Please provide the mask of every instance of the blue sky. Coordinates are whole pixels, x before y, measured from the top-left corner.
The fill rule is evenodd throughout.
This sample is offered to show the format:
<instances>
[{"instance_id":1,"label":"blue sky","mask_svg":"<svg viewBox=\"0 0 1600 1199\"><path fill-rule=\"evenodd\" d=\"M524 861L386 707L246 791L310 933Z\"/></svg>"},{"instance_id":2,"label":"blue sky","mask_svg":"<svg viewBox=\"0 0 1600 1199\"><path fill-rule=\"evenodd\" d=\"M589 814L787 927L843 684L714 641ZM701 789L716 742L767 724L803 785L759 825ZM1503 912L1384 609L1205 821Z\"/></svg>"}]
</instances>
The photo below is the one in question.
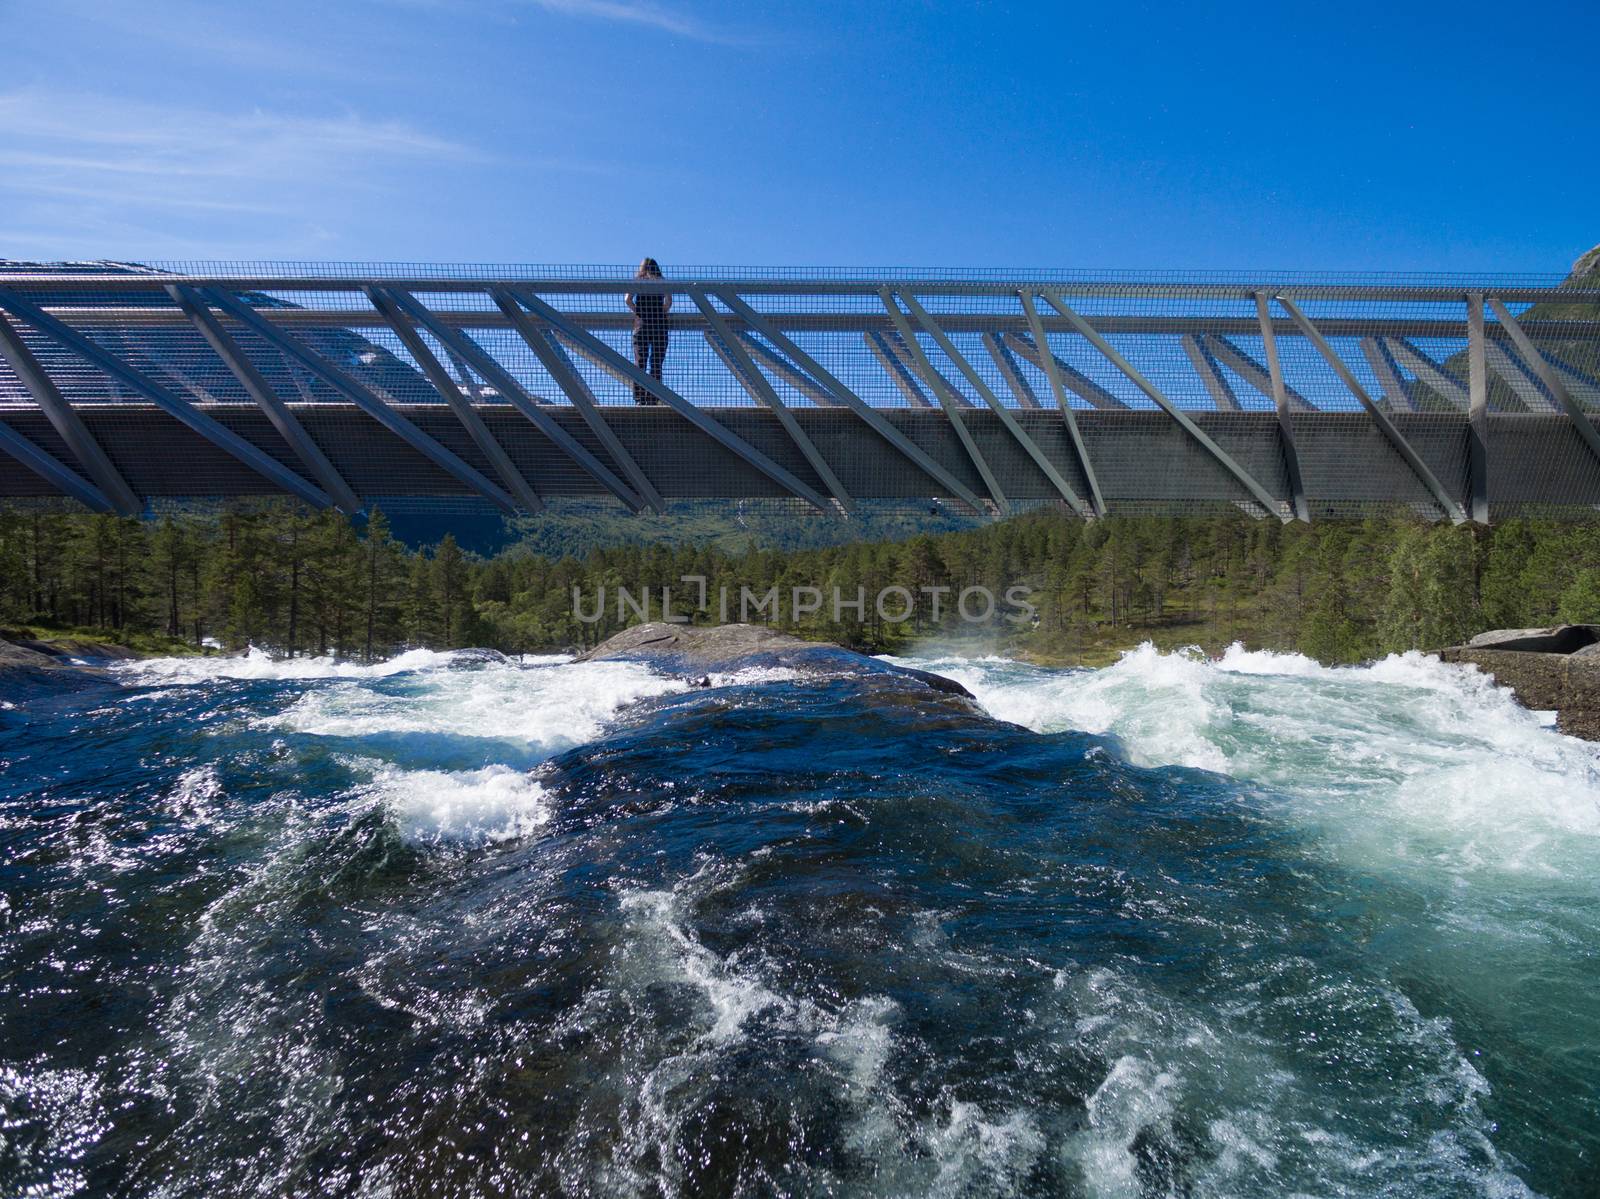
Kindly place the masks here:
<instances>
[{"instance_id":1,"label":"blue sky","mask_svg":"<svg viewBox=\"0 0 1600 1199\"><path fill-rule=\"evenodd\" d=\"M615 263L652 253L665 263L1218 269L1279 268L1431 271L1559 271L1600 238L1600 153L1596 152L1595 56L1600 47L1600 3L1494 4L1027 4L822 0L777 4L647 0L146 0L0 0L0 257L259 258Z\"/></svg>"}]
</instances>

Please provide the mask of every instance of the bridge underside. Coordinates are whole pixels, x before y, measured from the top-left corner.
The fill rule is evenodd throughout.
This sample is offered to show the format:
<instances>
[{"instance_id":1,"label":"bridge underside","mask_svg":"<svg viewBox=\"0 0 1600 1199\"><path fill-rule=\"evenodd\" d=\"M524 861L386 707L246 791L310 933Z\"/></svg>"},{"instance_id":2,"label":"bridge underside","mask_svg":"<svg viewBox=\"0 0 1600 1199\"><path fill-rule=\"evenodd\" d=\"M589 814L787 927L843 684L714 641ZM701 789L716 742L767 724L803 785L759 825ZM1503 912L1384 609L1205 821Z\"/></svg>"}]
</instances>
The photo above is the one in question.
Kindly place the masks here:
<instances>
[{"instance_id":1,"label":"bridge underside","mask_svg":"<svg viewBox=\"0 0 1600 1199\"><path fill-rule=\"evenodd\" d=\"M1288 511L1289 487L1274 412L1193 413L1195 425L1282 501L1270 512L1188 434L1159 411L1079 412L1077 423L1110 513L1178 514L1227 505L1264 517ZM82 421L136 493L151 499L239 498L290 494L151 404L83 406ZM1432 520L1448 516L1363 413L1297 412L1291 418L1310 518L1327 519L1400 508ZM1486 418L1492 443L1487 482L1498 519L1520 514L1583 513L1600 493L1600 469L1581 436L1561 414L1492 413ZM667 501L794 497L731 451L688 428L669 409L644 407L608 411L607 420L628 453ZM477 494L351 404L291 405L299 421L364 503L398 496L460 500ZM858 418L841 409L796 410L795 420L856 500L962 503L887 444L863 433ZM547 497L599 497L611 494L561 448L505 404L477 404L473 409L516 467ZM1467 414L1398 413L1391 419L1429 468L1463 506L1469 501L1469 426ZM1049 478L990 411L964 413L966 426L1012 505L1062 500ZM886 412L891 425L972 491L982 495L984 484L947 417L937 409ZM815 488L822 482L771 412L753 409L720 409L710 416ZM1059 415L1040 409L1013 417L1080 495L1090 491ZM207 414L302 477L307 475L261 411L241 405L208 405ZM406 405L398 409L411 422L482 472L492 469L457 418L441 405ZM0 408L0 424L55 455L68 450L41 411ZM0 498L65 497L37 473L0 469ZM567 433L603 459L607 452L576 411L551 414Z\"/></svg>"},{"instance_id":2,"label":"bridge underside","mask_svg":"<svg viewBox=\"0 0 1600 1199\"><path fill-rule=\"evenodd\" d=\"M1050 502L1084 516L1236 509L1264 518L1312 520L1397 511L1460 523L1519 515L1587 515L1600 505L1600 280L1414 280L1128 281L1061 275L1033 279L705 273L641 280L615 269L503 268L472 274L385 267L166 269L117 263L0 264L0 499L66 499L94 510L137 516L164 502L277 495L350 512L399 500L536 512L556 498L607 497L637 513L683 501L778 499L845 516L862 503L946 504L990 517ZM653 294L671 309L640 334L629 306ZM667 369L647 374L636 352L664 341Z\"/></svg>"}]
</instances>

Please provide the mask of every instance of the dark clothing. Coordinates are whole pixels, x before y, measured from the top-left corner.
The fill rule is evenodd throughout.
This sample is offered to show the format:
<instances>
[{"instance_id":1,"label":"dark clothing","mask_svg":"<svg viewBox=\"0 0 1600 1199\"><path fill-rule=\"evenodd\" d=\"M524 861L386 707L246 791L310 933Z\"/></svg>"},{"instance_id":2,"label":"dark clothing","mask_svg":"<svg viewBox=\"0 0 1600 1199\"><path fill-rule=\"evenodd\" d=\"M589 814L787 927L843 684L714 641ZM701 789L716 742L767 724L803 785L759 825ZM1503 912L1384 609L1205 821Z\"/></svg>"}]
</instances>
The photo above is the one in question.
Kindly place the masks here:
<instances>
[{"instance_id":1,"label":"dark clothing","mask_svg":"<svg viewBox=\"0 0 1600 1199\"><path fill-rule=\"evenodd\" d=\"M637 321L633 336L634 357L636 366L658 380L662 379L662 371L668 336L664 318L658 322L647 325ZM634 402L643 405L653 405L659 403L658 398L642 386L634 384Z\"/></svg>"},{"instance_id":2,"label":"dark clothing","mask_svg":"<svg viewBox=\"0 0 1600 1199\"><path fill-rule=\"evenodd\" d=\"M632 305L635 316L635 327L659 324L664 326L666 318L665 297L662 293L642 293L632 296Z\"/></svg>"},{"instance_id":3,"label":"dark clothing","mask_svg":"<svg viewBox=\"0 0 1600 1199\"><path fill-rule=\"evenodd\" d=\"M660 381L667 346L668 334L665 295L657 293L642 293L629 297L635 316L633 338L635 365ZM658 404L657 398L645 388L636 384L633 389L635 402L642 405Z\"/></svg>"}]
</instances>

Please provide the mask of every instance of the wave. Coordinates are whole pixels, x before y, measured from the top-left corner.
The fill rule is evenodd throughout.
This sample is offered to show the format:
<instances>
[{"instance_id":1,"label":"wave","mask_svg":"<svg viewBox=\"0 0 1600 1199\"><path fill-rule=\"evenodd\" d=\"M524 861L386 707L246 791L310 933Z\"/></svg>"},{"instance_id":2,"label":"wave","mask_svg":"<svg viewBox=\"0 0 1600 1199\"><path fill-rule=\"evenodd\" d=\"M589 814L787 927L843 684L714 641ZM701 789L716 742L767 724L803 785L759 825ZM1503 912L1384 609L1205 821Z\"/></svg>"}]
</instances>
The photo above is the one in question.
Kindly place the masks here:
<instances>
[{"instance_id":1,"label":"wave","mask_svg":"<svg viewBox=\"0 0 1600 1199\"><path fill-rule=\"evenodd\" d=\"M453 772L380 768L365 793L378 799L404 839L414 843L486 844L517 840L530 836L549 821L552 812L545 789L526 772L495 764L480 770Z\"/></svg>"},{"instance_id":2,"label":"wave","mask_svg":"<svg viewBox=\"0 0 1600 1199\"><path fill-rule=\"evenodd\" d=\"M276 727L309 735L356 738L390 735L444 734L455 737L521 742L540 757L595 739L618 709L642 699L686 690L686 684L659 676L632 662L596 662L527 667L500 665L470 671L424 670L402 685L373 685L364 680L351 680L307 691L284 711L268 720Z\"/></svg>"},{"instance_id":3,"label":"wave","mask_svg":"<svg viewBox=\"0 0 1600 1199\"><path fill-rule=\"evenodd\" d=\"M1261 784L1293 799L1300 819L1337 833L1366 859L1457 871L1488 869L1561 877L1600 864L1600 747L1552 731L1548 716L1522 708L1510 692L1476 669L1412 651L1362 666L1327 667L1299 654L1250 651L1236 645L1214 661L1194 651L1160 652L1147 643L1101 671L1058 671L988 660L907 660L961 680L993 715L1043 733L1072 729L1115 737L1130 760L1142 765L1194 767Z\"/></svg>"},{"instance_id":4,"label":"wave","mask_svg":"<svg viewBox=\"0 0 1600 1199\"><path fill-rule=\"evenodd\" d=\"M326 657L276 658L265 650L252 646L242 655L231 655L145 659L113 664L112 670L132 682L156 684L207 683L222 680L309 680L333 678L377 678L449 665L452 652L423 649L410 650L378 663L363 664Z\"/></svg>"}]
</instances>

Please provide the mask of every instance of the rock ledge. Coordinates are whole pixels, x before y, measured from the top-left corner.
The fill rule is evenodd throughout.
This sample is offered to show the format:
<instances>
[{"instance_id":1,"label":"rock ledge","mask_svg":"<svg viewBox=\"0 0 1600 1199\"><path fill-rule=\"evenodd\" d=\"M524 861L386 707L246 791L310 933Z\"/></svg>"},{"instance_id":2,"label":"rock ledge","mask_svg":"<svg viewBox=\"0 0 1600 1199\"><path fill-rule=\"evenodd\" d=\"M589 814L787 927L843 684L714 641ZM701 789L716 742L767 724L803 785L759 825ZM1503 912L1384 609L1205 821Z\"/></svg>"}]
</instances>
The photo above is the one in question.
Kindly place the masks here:
<instances>
[{"instance_id":1,"label":"rock ledge","mask_svg":"<svg viewBox=\"0 0 1600 1199\"><path fill-rule=\"evenodd\" d=\"M971 693L957 681L933 673L893 665L833 644L806 641L764 626L741 624L705 627L655 622L628 628L577 657L577 661L631 660L645 663L662 673L682 677L697 677L755 667L783 667L812 678L876 676L892 676L905 681L919 683L940 693L972 699Z\"/></svg>"}]
</instances>

